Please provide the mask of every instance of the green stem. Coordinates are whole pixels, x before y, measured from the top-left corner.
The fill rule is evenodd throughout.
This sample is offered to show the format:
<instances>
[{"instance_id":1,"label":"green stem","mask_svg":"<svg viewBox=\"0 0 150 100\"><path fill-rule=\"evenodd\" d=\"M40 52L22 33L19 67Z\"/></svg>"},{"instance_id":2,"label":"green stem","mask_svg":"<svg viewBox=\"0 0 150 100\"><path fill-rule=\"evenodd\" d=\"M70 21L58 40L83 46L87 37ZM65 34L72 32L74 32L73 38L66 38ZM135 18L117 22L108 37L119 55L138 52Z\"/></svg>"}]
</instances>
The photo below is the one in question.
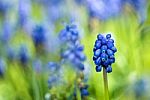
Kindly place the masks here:
<instances>
[{"instance_id":1,"label":"green stem","mask_svg":"<svg viewBox=\"0 0 150 100\"><path fill-rule=\"evenodd\" d=\"M109 95L108 86L107 73L105 68L103 68L103 74L104 86L105 98L105 100L109 100Z\"/></svg>"},{"instance_id":2,"label":"green stem","mask_svg":"<svg viewBox=\"0 0 150 100\"><path fill-rule=\"evenodd\" d=\"M80 88L79 87L80 81L78 81L78 77L80 79L77 73L75 85L76 85L76 99L78 100L82 100L81 97Z\"/></svg>"},{"instance_id":3,"label":"green stem","mask_svg":"<svg viewBox=\"0 0 150 100\"><path fill-rule=\"evenodd\" d=\"M81 95L80 90L77 86L77 100L81 100Z\"/></svg>"}]
</instances>

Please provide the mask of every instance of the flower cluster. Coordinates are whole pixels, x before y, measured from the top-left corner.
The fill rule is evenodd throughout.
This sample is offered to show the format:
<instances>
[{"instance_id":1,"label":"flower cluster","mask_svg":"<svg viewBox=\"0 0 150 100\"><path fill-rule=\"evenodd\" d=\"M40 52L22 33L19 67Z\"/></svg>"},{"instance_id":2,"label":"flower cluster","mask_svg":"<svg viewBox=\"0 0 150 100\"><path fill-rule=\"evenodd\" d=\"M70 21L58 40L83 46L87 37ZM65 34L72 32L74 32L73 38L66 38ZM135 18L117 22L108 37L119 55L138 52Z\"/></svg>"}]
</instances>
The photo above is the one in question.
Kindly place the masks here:
<instances>
[{"instance_id":1,"label":"flower cluster","mask_svg":"<svg viewBox=\"0 0 150 100\"><path fill-rule=\"evenodd\" d=\"M76 25L74 24L69 24L71 25L67 25L66 28L61 31L59 35L60 39L63 43L64 45L61 54L62 59L64 59L64 61L69 61L69 63L70 63L77 68L77 79L81 80L76 83L78 83L76 87L79 87L81 95L81 97L88 96L89 94L88 89L87 91L88 87L85 85L84 78L84 73L83 75L84 65L83 63L86 59L86 57L83 52L84 48L80 43L79 36L79 32ZM76 95L76 90L75 93ZM79 74L80 73L82 74Z\"/></svg>"},{"instance_id":2,"label":"flower cluster","mask_svg":"<svg viewBox=\"0 0 150 100\"><path fill-rule=\"evenodd\" d=\"M97 37L97 39L94 46L93 53L94 51L93 61L95 62L96 66L96 71L99 72L100 72L102 67L104 67L108 73L112 72L112 69L111 64L115 62L115 59L114 54L117 50L115 46L114 45L114 41L115 40L111 39L111 34L107 34L105 38L103 35L99 34Z\"/></svg>"},{"instance_id":3,"label":"flower cluster","mask_svg":"<svg viewBox=\"0 0 150 100\"><path fill-rule=\"evenodd\" d=\"M65 45L66 47L62 49L61 56L64 60L68 61L80 70L84 70L84 66L82 62L85 61L86 58L83 52L84 48L80 43L79 38L79 33L77 29L77 26L73 24L74 25L67 25L65 29L60 32L59 36L62 42L66 44Z\"/></svg>"}]
</instances>

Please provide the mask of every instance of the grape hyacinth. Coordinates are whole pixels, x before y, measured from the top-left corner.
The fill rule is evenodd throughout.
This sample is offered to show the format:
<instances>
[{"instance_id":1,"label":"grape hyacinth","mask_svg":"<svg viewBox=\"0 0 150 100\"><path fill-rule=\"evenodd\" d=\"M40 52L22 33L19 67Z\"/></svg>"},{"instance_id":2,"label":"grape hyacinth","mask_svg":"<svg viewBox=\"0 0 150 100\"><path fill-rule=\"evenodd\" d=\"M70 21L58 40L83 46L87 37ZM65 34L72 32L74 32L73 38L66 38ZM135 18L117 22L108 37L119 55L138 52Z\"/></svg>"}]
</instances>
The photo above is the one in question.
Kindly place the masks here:
<instances>
[{"instance_id":1,"label":"grape hyacinth","mask_svg":"<svg viewBox=\"0 0 150 100\"><path fill-rule=\"evenodd\" d=\"M45 40L46 42L45 32L45 28L41 25L36 25L33 30L32 38L35 45L36 46L38 46L44 44Z\"/></svg>"},{"instance_id":2,"label":"grape hyacinth","mask_svg":"<svg viewBox=\"0 0 150 100\"><path fill-rule=\"evenodd\" d=\"M66 9L64 9L66 6L66 0L38 0L39 3L43 5L44 9L44 13L47 14L45 16L48 20L49 22L54 24L56 22L62 18L66 17L66 13L67 13Z\"/></svg>"},{"instance_id":3,"label":"grape hyacinth","mask_svg":"<svg viewBox=\"0 0 150 100\"><path fill-rule=\"evenodd\" d=\"M29 60L28 50L27 50L26 46L22 45L19 50L19 56L18 54L19 57L19 61L22 63L20 64L26 65Z\"/></svg>"},{"instance_id":4,"label":"grape hyacinth","mask_svg":"<svg viewBox=\"0 0 150 100\"><path fill-rule=\"evenodd\" d=\"M93 60L96 65L96 71L98 72L102 71L101 70L103 66L106 70L108 74L109 73L113 71L112 70L111 64L115 62L115 59L114 54L117 50L115 46L114 45L114 41L115 40L111 39L111 34L107 34L105 38L103 35L99 34L97 37L97 39L95 43L93 51L94 53Z\"/></svg>"},{"instance_id":5,"label":"grape hyacinth","mask_svg":"<svg viewBox=\"0 0 150 100\"><path fill-rule=\"evenodd\" d=\"M19 20L20 25L22 26L26 24L30 16L30 11L31 13L30 9L31 11L31 1L29 0L19 0L18 10Z\"/></svg>"},{"instance_id":6,"label":"grape hyacinth","mask_svg":"<svg viewBox=\"0 0 150 100\"><path fill-rule=\"evenodd\" d=\"M12 5L10 1L8 0L0 0L0 15L2 12L2 15L4 15L8 12Z\"/></svg>"},{"instance_id":7,"label":"grape hyacinth","mask_svg":"<svg viewBox=\"0 0 150 100\"><path fill-rule=\"evenodd\" d=\"M78 82L77 81L76 87L80 89L80 96L78 96L82 98L89 95L89 93L87 89L89 87L86 87L82 85L84 80L84 73L83 75L84 65L83 63L86 59L86 57L83 52L84 48L80 43L79 36L79 32L77 26L75 24L71 23L70 25L66 25L66 28L62 30L59 34L59 37L61 41L64 46L63 47L65 48L62 48L61 56L63 61L66 61L72 64L75 68L76 70L77 68L77 80L82 80Z\"/></svg>"},{"instance_id":8,"label":"grape hyacinth","mask_svg":"<svg viewBox=\"0 0 150 100\"><path fill-rule=\"evenodd\" d=\"M62 69L59 67L61 67L59 63L53 62L48 62L47 67L50 73L49 72L48 84L49 88L52 88L53 86L60 85L62 82L62 72L61 74Z\"/></svg>"},{"instance_id":9,"label":"grape hyacinth","mask_svg":"<svg viewBox=\"0 0 150 100\"><path fill-rule=\"evenodd\" d=\"M100 34L97 35L97 41L96 39L93 51L94 53L93 60L96 65L96 71L99 72L102 70L102 66L103 68L103 76L104 82L105 98L107 100L109 100L108 82L107 77L107 73L113 72L112 71L112 69L111 64L115 62L115 59L114 54L117 50L115 46L114 45L114 41L115 40L111 39L111 34L107 34L106 37L104 35Z\"/></svg>"},{"instance_id":10,"label":"grape hyacinth","mask_svg":"<svg viewBox=\"0 0 150 100\"><path fill-rule=\"evenodd\" d=\"M6 19L7 20L4 20L2 28L2 36L0 37L2 42L4 43L8 43L8 42L11 38L13 36L14 28L12 24Z\"/></svg>"},{"instance_id":11,"label":"grape hyacinth","mask_svg":"<svg viewBox=\"0 0 150 100\"><path fill-rule=\"evenodd\" d=\"M8 49L6 51L7 55L6 55L8 60L12 61L15 60L16 56L14 48L8 46L6 49Z\"/></svg>"},{"instance_id":12,"label":"grape hyacinth","mask_svg":"<svg viewBox=\"0 0 150 100\"><path fill-rule=\"evenodd\" d=\"M67 61L71 62L74 66L80 70L84 70L84 66L82 62L85 61L86 58L83 52L84 48L80 43L79 38L79 33L77 29L77 26L73 24L71 25L67 25L65 29L61 31L59 35L60 39L64 44L66 47L67 48L63 48L61 53L61 57L66 61Z\"/></svg>"},{"instance_id":13,"label":"grape hyacinth","mask_svg":"<svg viewBox=\"0 0 150 100\"><path fill-rule=\"evenodd\" d=\"M81 97L86 96L90 95L89 94L88 90L86 89L88 89L88 85L86 85L80 88L81 93Z\"/></svg>"}]
</instances>

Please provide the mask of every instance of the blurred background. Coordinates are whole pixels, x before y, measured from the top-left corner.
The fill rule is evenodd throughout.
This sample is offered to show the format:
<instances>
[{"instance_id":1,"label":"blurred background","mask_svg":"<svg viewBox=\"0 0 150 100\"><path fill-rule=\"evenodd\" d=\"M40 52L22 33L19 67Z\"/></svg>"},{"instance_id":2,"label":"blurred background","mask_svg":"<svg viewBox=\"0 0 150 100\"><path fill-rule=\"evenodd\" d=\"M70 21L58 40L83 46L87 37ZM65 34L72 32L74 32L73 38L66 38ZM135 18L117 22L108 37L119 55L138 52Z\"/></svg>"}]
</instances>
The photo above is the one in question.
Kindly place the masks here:
<instances>
[{"instance_id":1,"label":"blurred background","mask_svg":"<svg viewBox=\"0 0 150 100\"><path fill-rule=\"evenodd\" d=\"M99 33L104 34L111 33L114 40L117 51L115 55L116 61L112 66L112 73L108 73L108 77L109 93L111 100L150 100L150 51L150 0L140 0L0 0L0 100L104 100L104 90L102 72L95 72L95 65L93 61L93 52L94 44ZM77 36L72 38L78 42L72 45L70 42L71 35L64 35L70 33L70 29ZM76 57L73 52L79 52ZM76 58L80 58L75 62ZM72 52L70 54L70 47Z\"/></svg>"}]
</instances>

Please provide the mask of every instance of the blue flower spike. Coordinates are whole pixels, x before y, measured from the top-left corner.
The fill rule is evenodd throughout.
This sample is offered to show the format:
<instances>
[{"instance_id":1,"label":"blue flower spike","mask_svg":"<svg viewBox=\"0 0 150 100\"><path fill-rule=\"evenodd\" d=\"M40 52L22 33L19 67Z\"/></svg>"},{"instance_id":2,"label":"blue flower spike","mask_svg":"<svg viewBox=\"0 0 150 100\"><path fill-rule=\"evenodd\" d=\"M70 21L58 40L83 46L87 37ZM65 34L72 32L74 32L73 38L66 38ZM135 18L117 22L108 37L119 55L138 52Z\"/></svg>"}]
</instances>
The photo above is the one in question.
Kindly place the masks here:
<instances>
[{"instance_id":1,"label":"blue flower spike","mask_svg":"<svg viewBox=\"0 0 150 100\"><path fill-rule=\"evenodd\" d=\"M102 67L106 69L107 73L113 72L112 71L112 66L111 68L112 63L116 62L115 61L115 59L114 55L116 51L117 53L117 50L115 46L114 45L114 41L115 40L111 39L111 35L110 33L105 36L101 34L99 34L97 35L97 39L95 43L93 51L94 53L93 60L96 65L96 72L101 72Z\"/></svg>"},{"instance_id":2,"label":"blue flower spike","mask_svg":"<svg viewBox=\"0 0 150 100\"><path fill-rule=\"evenodd\" d=\"M67 61L71 63L74 66L81 71L85 70L84 69L84 65L83 63L86 59L86 57L83 51L84 51L84 47L85 46L81 45L80 40L78 28L76 24L75 23L71 23L67 25L66 25L64 29L60 31L59 36L60 41L65 48L62 48L61 56L63 60L67 62ZM95 55L99 55L100 53L100 49L96 51L95 54ZM98 41L97 46L99 46L99 42Z\"/></svg>"},{"instance_id":3,"label":"blue flower spike","mask_svg":"<svg viewBox=\"0 0 150 100\"><path fill-rule=\"evenodd\" d=\"M106 34L106 36L102 35L103 34L98 34L97 37L97 39L94 46L93 53L94 53L93 60L96 66L96 72L101 72L103 66L103 74L104 86L105 100L109 100L108 84L107 75L107 73L111 73L112 71L112 66L111 68L112 63L116 62L115 61L115 57L114 55L117 50L115 46L114 45L114 41L115 40L111 39L111 34Z\"/></svg>"}]
</instances>

